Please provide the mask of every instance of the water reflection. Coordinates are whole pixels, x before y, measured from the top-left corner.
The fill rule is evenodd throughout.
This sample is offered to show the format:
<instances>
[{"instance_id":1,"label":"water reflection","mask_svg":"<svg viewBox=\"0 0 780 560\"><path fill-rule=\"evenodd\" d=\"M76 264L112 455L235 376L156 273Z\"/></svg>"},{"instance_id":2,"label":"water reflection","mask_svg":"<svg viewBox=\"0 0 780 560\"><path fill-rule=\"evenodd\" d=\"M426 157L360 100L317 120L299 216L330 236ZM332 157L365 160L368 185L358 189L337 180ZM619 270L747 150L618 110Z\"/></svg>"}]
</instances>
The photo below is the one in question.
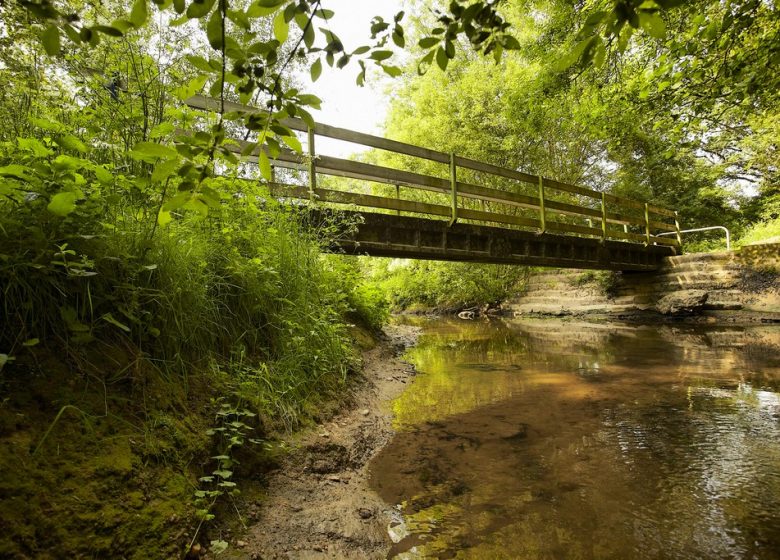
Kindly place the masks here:
<instances>
[{"instance_id":1,"label":"water reflection","mask_svg":"<svg viewBox=\"0 0 780 560\"><path fill-rule=\"evenodd\" d=\"M396 541L391 558L757 558L780 558L780 328L745 329L615 326L543 320L523 323L435 321L425 324L425 335L409 356L421 373L393 406L399 433L372 463L372 484L386 501L399 505L399 516L390 531Z\"/></svg>"}]
</instances>

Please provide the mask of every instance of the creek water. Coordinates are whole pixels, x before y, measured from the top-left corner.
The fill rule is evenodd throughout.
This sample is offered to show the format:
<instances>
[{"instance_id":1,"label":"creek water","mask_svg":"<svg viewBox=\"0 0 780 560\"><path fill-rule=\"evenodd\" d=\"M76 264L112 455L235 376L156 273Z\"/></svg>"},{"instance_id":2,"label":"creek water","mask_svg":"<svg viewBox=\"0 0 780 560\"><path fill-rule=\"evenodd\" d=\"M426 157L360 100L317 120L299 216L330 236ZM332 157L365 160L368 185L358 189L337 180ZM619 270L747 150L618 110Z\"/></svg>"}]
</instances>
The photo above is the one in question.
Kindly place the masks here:
<instances>
[{"instance_id":1,"label":"creek water","mask_svg":"<svg viewBox=\"0 0 780 560\"><path fill-rule=\"evenodd\" d=\"M549 559L769 559L780 558L780 327L739 327L605 325L557 320L503 321L411 320L424 328L418 344L407 356L420 372L392 406L398 433L371 463L371 485L397 512L388 530L395 543L388 558Z\"/></svg>"}]
</instances>

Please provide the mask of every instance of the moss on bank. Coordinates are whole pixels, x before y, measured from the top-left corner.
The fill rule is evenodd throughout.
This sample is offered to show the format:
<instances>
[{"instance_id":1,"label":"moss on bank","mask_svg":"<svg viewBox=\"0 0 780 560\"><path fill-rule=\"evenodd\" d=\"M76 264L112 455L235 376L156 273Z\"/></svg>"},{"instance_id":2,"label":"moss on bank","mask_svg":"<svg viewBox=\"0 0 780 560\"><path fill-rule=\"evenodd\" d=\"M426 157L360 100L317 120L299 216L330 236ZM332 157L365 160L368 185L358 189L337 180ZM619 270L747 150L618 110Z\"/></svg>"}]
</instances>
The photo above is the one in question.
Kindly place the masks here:
<instances>
[{"instance_id":1,"label":"moss on bank","mask_svg":"<svg viewBox=\"0 0 780 560\"><path fill-rule=\"evenodd\" d=\"M191 374L184 380L168 380L150 361L131 351L113 349L110 367L103 355L80 353L64 356L44 348L23 356L2 371L2 401L0 405L0 531L0 557L45 559L74 558L183 558L199 523L194 496L200 477L214 470L214 456L220 453L218 438L208 432L214 425L218 405L225 397L251 405L234 377L212 367ZM297 422L308 423L339 399L332 389L347 384L352 377L337 379L324 375L317 391L301 407ZM256 478L274 464L275 448L248 443L236 452L242 462L235 467L237 480L246 475ZM253 436L269 440L285 426L282 419L266 413L251 421ZM355 325L351 328L355 346L365 347L376 343L369 331ZM221 523L234 512L228 496L214 508ZM214 531L208 523L201 530L197 540L207 545Z\"/></svg>"}]
</instances>

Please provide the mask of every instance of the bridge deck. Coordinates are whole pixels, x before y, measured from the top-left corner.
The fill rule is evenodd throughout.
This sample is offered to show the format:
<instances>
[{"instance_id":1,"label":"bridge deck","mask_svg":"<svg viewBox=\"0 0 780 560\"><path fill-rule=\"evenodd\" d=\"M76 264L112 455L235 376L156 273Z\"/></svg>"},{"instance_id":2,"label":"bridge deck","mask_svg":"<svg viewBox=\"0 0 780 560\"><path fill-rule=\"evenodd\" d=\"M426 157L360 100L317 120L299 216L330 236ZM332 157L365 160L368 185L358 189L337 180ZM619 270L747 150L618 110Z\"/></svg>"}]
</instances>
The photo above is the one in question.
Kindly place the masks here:
<instances>
[{"instance_id":1,"label":"bridge deck","mask_svg":"<svg viewBox=\"0 0 780 560\"><path fill-rule=\"evenodd\" d=\"M680 247L680 227L677 212L651 204L538 176L422 147L317 123L310 126L301 119L289 118L271 122L269 127L278 138L291 138L297 131L307 133L308 154L235 140L224 146L259 164L262 168L276 170L267 184L270 195L281 200L306 200L313 209L345 204L364 216L364 222L352 239L342 239L342 250L381 256L626 270L646 270L658 267L663 256L676 254ZM415 157L414 171L395 168L327 156L315 152L316 135L395 153L405 162ZM226 112L269 120L269 115L260 109L225 101ZM216 112L222 103L200 95L187 100L189 107ZM307 185L295 184L302 174L307 178ZM663 237L661 233L677 233L676 238Z\"/></svg>"},{"instance_id":2,"label":"bridge deck","mask_svg":"<svg viewBox=\"0 0 780 560\"><path fill-rule=\"evenodd\" d=\"M667 246L645 246L641 244L549 234L542 234L481 225L456 223L451 226L445 221L411 217L361 213L362 222L354 232L340 237L331 247L331 251L372 256L535 266L592 269L645 271L659 269L664 258L675 254L674 248ZM361 221L352 215L348 221Z\"/></svg>"}]
</instances>

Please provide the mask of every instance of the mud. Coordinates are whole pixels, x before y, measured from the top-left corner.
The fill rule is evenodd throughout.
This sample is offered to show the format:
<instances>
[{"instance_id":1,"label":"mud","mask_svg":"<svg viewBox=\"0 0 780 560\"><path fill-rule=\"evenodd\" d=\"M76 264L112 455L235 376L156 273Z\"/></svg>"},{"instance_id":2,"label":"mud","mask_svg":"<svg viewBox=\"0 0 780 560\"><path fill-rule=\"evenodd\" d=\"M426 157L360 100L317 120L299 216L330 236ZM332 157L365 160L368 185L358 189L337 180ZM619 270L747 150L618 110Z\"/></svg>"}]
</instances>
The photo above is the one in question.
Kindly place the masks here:
<instances>
[{"instance_id":1,"label":"mud","mask_svg":"<svg viewBox=\"0 0 780 560\"><path fill-rule=\"evenodd\" d=\"M399 358L405 349L415 342L420 329L401 325L385 327L384 340L364 354L364 380L356 387L348 405L328 421L296 437L290 444L294 448L282 461L279 469L269 474L264 498L256 503L251 515L255 520L221 557L239 560L252 559L319 559L324 558L357 559L385 558L392 544L387 532L394 511L369 487L367 465L372 456L388 442L393 434L390 401L401 393L415 372L413 367Z\"/></svg>"}]
</instances>

